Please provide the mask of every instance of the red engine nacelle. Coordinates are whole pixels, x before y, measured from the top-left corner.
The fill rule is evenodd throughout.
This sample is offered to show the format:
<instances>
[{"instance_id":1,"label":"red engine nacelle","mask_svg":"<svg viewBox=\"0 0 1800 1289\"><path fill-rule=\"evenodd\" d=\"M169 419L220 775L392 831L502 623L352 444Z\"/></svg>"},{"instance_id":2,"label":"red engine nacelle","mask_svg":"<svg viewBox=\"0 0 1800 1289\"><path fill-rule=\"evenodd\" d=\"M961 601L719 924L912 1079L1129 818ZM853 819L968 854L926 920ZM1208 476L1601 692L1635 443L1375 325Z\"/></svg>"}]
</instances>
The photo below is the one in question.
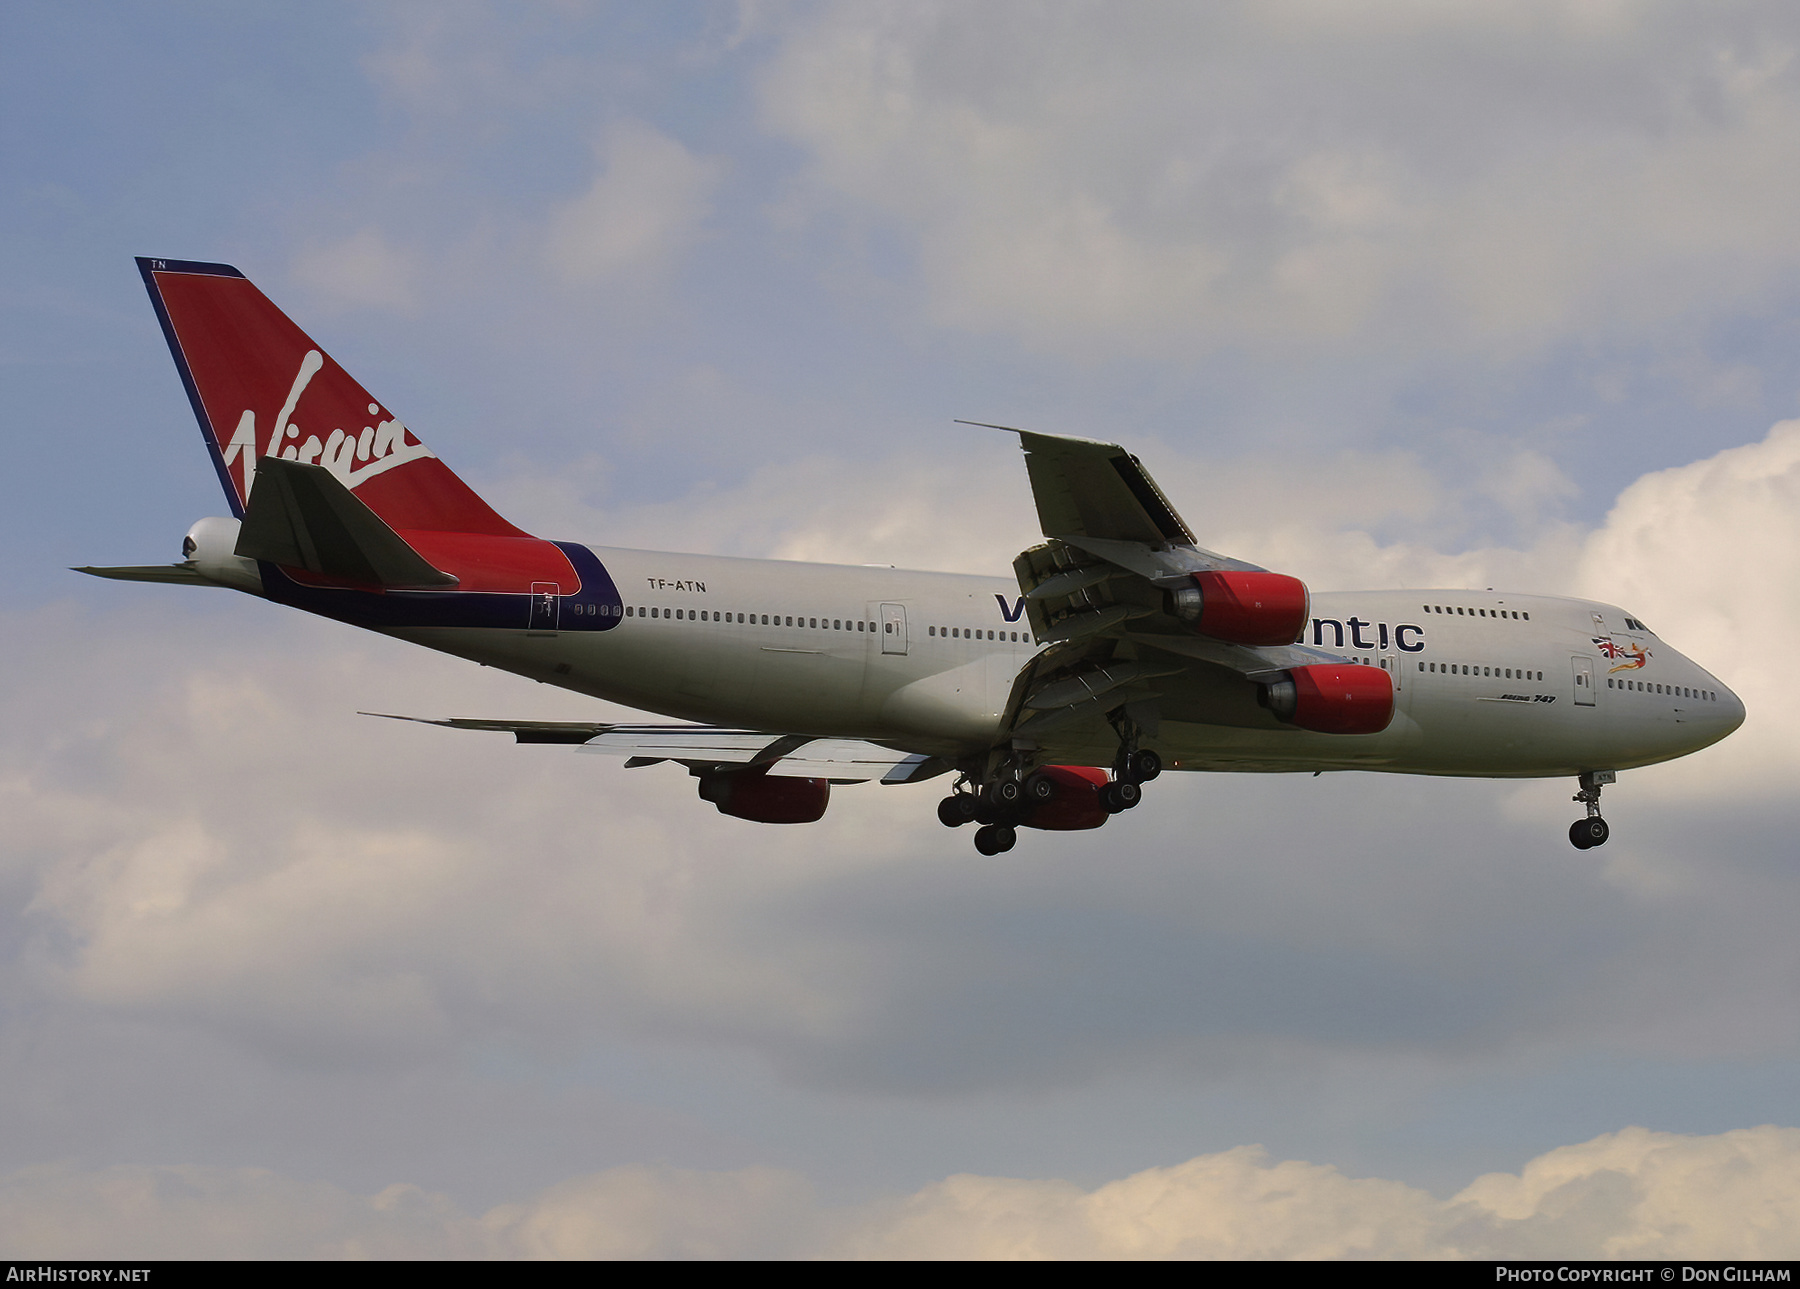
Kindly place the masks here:
<instances>
[{"instance_id":1,"label":"red engine nacelle","mask_svg":"<svg viewBox=\"0 0 1800 1289\"><path fill-rule=\"evenodd\" d=\"M1290 644L1300 638L1309 613L1309 592L1302 581L1287 575L1264 572L1229 571L1192 574L1193 588L1183 587L1173 593L1175 613L1193 623L1199 632L1217 639L1244 645Z\"/></svg>"},{"instance_id":2,"label":"red engine nacelle","mask_svg":"<svg viewBox=\"0 0 1800 1289\"><path fill-rule=\"evenodd\" d=\"M821 818L829 803L830 785L827 779L774 776L759 769L701 775L698 787L700 797L715 804L720 813L761 823L786 824L811 823Z\"/></svg>"},{"instance_id":3,"label":"red engine nacelle","mask_svg":"<svg viewBox=\"0 0 1800 1289\"><path fill-rule=\"evenodd\" d=\"M1266 705L1281 720L1312 731L1336 734L1370 734L1384 731L1392 720L1395 692L1390 674L1382 668L1356 664L1318 664L1293 668L1286 679L1269 683L1264 691Z\"/></svg>"},{"instance_id":4,"label":"red engine nacelle","mask_svg":"<svg viewBox=\"0 0 1800 1289\"><path fill-rule=\"evenodd\" d=\"M1055 783L1056 793L1052 799L1036 803L1023 821L1024 826L1046 830L1081 830L1101 827L1109 816L1099 802L1098 792L1110 779L1105 768L1051 765L1042 767L1033 775Z\"/></svg>"}]
</instances>

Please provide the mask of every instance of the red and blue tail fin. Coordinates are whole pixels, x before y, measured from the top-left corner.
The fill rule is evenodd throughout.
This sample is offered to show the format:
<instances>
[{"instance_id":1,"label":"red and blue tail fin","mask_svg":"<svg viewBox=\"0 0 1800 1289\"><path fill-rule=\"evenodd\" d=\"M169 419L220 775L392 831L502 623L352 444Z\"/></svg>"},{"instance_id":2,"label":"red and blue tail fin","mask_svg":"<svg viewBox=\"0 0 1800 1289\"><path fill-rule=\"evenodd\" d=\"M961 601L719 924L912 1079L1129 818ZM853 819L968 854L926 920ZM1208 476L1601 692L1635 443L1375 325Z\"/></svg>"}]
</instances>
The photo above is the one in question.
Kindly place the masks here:
<instances>
[{"instance_id":1,"label":"red and blue tail fin","mask_svg":"<svg viewBox=\"0 0 1800 1289\"><path fill-rule=\"evenodd\" d=\"M500 516L235 268L219 264L139 258L137 262L233 511L241 519L255 485L258 459L275 457L323 465L392 529L515 537L527 536Z\"/></svg>"}]
</instances>

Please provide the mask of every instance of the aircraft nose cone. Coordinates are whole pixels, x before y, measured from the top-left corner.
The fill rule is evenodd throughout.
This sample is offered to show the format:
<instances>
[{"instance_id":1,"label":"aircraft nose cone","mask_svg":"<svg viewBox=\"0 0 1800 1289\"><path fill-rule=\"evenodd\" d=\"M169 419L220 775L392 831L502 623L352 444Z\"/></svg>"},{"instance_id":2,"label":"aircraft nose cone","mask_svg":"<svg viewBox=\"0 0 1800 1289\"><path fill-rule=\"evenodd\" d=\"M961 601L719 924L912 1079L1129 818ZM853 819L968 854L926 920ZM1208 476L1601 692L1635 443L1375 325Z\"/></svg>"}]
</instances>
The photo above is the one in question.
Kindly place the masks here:
<instances>
[{"instance_id":1,"label":"aircraft nose cone","mask_svg":"<svg viewBox=\"0 0 1800 1289\"><path fill-rule=\"evenodd\" d=\"M1723 725L1721 737L1734 731L1742 725L1745 719L1746 711L1744 704L1735 693L1725 688L1721 688L1719 705L1722 709Z\"/></svg>"}]
</instances>

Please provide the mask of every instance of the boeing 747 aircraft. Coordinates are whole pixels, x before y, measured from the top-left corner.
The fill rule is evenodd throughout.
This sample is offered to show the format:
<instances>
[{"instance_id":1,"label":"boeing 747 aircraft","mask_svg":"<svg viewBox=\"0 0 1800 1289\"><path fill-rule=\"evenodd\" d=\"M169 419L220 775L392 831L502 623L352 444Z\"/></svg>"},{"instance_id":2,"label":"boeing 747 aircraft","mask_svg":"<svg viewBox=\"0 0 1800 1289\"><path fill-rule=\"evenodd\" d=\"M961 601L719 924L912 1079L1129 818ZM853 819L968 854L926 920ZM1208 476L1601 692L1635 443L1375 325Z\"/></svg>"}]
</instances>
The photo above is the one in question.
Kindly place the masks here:
<instances>
[{"instance_id":1,"label":"boeing 747 aircraft","mask_svg":"<svg viewBox=\"0 0 1800 1289\"><path fill-rule=\"evenodd\" d=\"M1583 850L1608 840L1599 797L1618 771L1680 757L1719 741L1742 724L1744 706L1721 682L1616 606L1564 598L1464 590L1311 593L1298 579L1203 549L1135 456L1112 444L1019 431L1044 538L1015 559L1012 579L650 552L538 539L503 519L232 266L137 260L232 513L193 524L178 564L80 569L109 578L228 587L684 723L632 724L455 719L430 722L624 757L629 768L671 761L697 778L699 796L729 815L766 823L810 823L824 814L832 785L875 780L898 785L951 775L937 814L951 828L972 823L983 855L1011 849L1019 828L1088 830L1139 804L1143 786L1165 770L1264 772L1347 770L1509 778L1574 776L1585 811L1568 835Z\"/></svg>"}]
</instances>

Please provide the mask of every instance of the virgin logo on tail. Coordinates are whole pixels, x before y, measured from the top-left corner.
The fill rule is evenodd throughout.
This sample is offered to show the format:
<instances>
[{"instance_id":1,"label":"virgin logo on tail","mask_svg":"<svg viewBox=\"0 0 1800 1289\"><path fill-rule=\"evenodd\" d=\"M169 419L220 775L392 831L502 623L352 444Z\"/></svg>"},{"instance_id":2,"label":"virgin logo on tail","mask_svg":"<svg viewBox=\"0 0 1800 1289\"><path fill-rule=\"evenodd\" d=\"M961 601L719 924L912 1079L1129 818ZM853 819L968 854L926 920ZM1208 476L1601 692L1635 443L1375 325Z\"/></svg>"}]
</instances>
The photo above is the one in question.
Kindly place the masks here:
<instances>
[{"instance_id":1,"label":"virgin logo on tail","mask_svg":"<svg viewBox=\"0 0 1800 1289\"><path fill-rule=\"evenodd\" d=\"M292 418L304 391L325 362L322 353L315 348L306 351L281 409L270 424L267 442L259 444L254 410L246 407L229 442L223 448L223 460L228 471L234 462L242 460L243 496L247 503L254 481L257 459L263 455L324 465L352 490L368 479L411 461L435 456L421 441L407 442L407 428L395 418L381 419L353 434L340 427L332 429L323 440L314 432L301 441L302 429ZM372 419L380 416L380 405L369 402L367 411Z\"/></svg>"}]
</instances>

